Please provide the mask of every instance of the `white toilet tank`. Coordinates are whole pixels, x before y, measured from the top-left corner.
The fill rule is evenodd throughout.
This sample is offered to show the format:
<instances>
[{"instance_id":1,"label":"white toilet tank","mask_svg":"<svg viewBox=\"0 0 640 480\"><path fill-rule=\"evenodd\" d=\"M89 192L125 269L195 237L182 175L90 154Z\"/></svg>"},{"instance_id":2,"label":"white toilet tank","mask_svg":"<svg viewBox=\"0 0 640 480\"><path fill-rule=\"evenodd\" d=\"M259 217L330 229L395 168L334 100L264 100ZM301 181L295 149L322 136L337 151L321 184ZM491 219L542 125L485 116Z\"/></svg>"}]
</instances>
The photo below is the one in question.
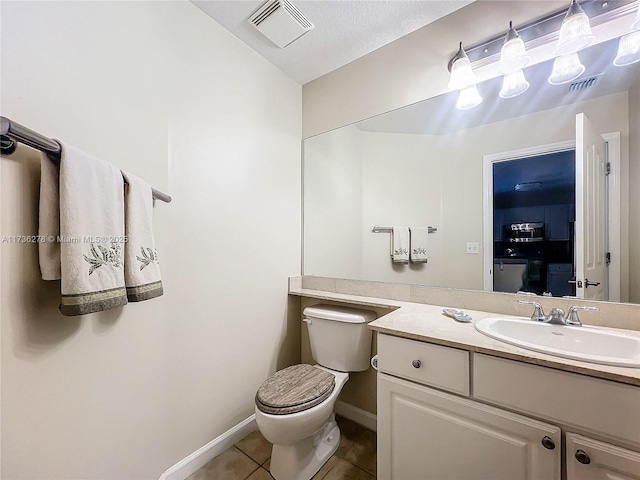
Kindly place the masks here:
<instances>
[{"instance_id":1,"label":"white toilet tank","mask_svg":"<svg viewBox=\"0 0 640 480\"><path fill-rule=\"evenodd\" d=\"M304 320L308 325L309 335L312 355L315 361L321 365L331 369L346 372L354 372L367 370L370 365L372 332L366 325L377 317L373 311L338 306L320 304L305 308L303 312Z\"/></svg>"}]
</instances>

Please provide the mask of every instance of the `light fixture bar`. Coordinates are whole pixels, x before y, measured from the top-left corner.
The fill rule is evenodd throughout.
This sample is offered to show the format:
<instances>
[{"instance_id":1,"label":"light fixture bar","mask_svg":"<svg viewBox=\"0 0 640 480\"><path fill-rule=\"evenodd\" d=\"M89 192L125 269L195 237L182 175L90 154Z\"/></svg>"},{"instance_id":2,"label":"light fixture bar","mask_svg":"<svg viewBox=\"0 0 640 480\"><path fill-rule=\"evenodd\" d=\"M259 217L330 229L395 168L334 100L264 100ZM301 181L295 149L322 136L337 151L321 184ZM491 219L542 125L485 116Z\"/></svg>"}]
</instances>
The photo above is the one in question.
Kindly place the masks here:
<instances>
[{"instance_id":1,"label":"light fixture bar","mask_svg":"<svg viewBox=\"0 0 640 480\"><path fill-rule=\"evenodd\" d=\"M561 25L566 15L569 2L567 0L567 7L542 18L517 27L518 32L528 48L535 48L538 42L542 43L558 37ZM597 0L581 0L580 5L588 16L592 27L605 23L617 17L628 13L636 8L637 0L613 0L609 1ZM471 46L465 49L471 63L479 66L490 63L499 57L504 41L504 32L502 34L491 39Z\"/></svg>"}]
</instances>

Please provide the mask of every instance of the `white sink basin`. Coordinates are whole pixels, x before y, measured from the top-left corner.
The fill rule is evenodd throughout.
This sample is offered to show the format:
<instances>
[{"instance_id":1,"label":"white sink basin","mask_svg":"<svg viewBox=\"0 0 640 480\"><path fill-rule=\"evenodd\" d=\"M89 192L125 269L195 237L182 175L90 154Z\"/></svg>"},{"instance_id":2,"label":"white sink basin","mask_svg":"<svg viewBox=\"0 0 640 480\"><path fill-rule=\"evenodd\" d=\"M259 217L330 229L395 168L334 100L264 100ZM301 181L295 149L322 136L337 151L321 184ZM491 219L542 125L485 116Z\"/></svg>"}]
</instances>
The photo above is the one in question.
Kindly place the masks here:
<instances>
[{"instance_id":1,"label":"white sink basin","mask_svg":"<svg viewBox=\"0 0 640 480\"><path fill-rule=\"evenodd\" d=\"M501 341L531 350L566 358L606 365L630 367L640 367L640 338L614 332L608 329L598 327L553 325L536 321L507 318L489 317L475 323L476 329L481 333Z\"/></svg>"}]
</instances>

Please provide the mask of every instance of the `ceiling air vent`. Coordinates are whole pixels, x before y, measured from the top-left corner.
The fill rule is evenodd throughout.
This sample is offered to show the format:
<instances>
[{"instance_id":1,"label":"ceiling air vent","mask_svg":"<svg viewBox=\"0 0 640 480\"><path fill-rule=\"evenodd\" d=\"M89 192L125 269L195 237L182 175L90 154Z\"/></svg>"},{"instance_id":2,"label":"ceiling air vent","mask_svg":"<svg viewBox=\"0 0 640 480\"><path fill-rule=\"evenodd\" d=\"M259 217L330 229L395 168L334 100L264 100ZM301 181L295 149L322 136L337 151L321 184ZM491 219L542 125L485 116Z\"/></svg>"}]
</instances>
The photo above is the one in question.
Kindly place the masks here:
<instances>
[{"instance_id":1,"label":"ceiling air vent","mask_svg":"<svg viewBox=\"0 0 640 480\"><path fill-rule=\"evenodd\" d=\"M248 22L275 44L281 48L285 47L315 27L289 0L268 0L253 14L249 17Z\"/></svg>"},{"instance_id":2,"label":"ceiling air vent","mask_svg":"<svg viewBox=\"0 0 640 480\"><path fill-rule=\"evenodd\" d=\"M570 84L568 88L568 93L580 91L593 86L596 84L598 77L594 75L594 77L589 78L575 82Z\"/></svg>"}]
</instances>

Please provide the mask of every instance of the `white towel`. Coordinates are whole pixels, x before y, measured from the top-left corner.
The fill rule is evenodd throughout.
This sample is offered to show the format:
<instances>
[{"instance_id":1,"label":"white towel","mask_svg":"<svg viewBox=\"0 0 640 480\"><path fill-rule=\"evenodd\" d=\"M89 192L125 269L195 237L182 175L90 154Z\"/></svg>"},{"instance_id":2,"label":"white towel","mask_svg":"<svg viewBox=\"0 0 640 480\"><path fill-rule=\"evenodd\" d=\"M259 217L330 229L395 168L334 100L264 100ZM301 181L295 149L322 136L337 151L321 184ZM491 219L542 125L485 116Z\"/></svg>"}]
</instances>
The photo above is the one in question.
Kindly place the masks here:
<instances>
[{"instance_id":1,"label":"white towel","mask_svg":"<svg viewBox=\"0 0 640 480\"><path fill-rule=\"evenodd\" d=\"M152 214L153 204L151 187L139 177L123 171L122 173L127 182L125 189L125 231L127 238L124 251L125 282L128 300L134 302L147 300L163 295L163 289L157 252L153 233L152 220Z\"/></svg>"},{"instance_id":2,"label":"white towel","mask_svg":"<svg viewBox=\"0 0 640 480\"><path fill-rule=\"evenodd\" d=\"M57 241L60 234L60 211L59 188L59 169L58 164L50 159L46 154L41 153L41 173L39 207L39 229L38 233L41 240L38 245L39 251L39 263L43 280L59 280L61 276L60 253L60 246Z\"/></svg>"},{"instance_id":3,"label":"white towel","mask_svg":"<svg viewBox=\"0 0 640 480\"><path fill-rule=\"evenodd\" d=\"M428 227L409 227L410 231L410 259L412 263L427 263Z\"/></svg>"},{"instance_id":4,"label":"white towel","mask_svg":"<svg viewBox=\"0 0 640 480\"><path fill-rule=\"evenodd\" d=\"M63 143L59 174L59 238L60 258L58 267L55 254L45 249L41 254L40 261L43 278L53 276L51 272L60 271L62 295L60 309L63 315L81 315L114 308L127 303L122 253L124 241L124 196L122 175L119 170L110 164ZM45 168L46 174L41 180L45 182L44 195L50 194L50 198L41 197L40 232L55 232L55 214L50 218L43 218L50 206L43 206L43 202L51 202L55 205L55 195L52 191L51 180L52 173Z\"/></svg>"},{"instance_id":5,"label":"white towel","mask_svg":"<svg viewBox=\"0 0 640 480\"><path fill-rule=\"evenodd\" d=\"M409 231L408 227L393 227L392 242L392 258L394 263L399 263L406 264L409 260Z\"/></svg>"}]
</instances>

